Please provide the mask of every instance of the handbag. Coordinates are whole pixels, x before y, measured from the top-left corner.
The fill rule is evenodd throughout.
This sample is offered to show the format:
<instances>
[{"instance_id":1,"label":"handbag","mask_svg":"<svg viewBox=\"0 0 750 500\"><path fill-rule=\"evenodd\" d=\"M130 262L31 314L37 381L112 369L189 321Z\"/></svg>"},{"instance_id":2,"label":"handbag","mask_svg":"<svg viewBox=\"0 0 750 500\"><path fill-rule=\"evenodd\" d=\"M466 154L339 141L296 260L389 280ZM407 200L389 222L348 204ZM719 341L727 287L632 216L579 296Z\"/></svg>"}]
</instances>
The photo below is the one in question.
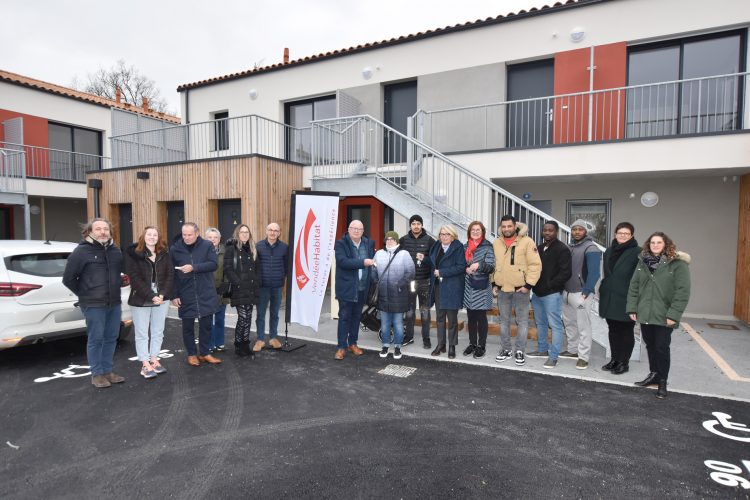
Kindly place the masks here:
<instances>
[{"instance_id":1,"label":"handbag","mask_svg":"<svg viewBox=\"0 0 750 500\"><path fill-rule=\"evenodd\" d=\"M489 285L489 277L490 276L486 275L479 277L474 274L468 275L469 279L469 285L472 289L481 290L486 290Z\"/></svg>"},{"instance_id":2,"label":"handbag","mask_svg":"<svg viewBox=\"0 0 750 500\"><path fill-rule=\"evenodd\" d=\"M216 289L217 294L224 298L230 298L232 291L232 284L227 281L222 281Z\"/></svg>"},{"instance_id":3,"label":"handbag","mask_svg":"<svg viewBox=\"0 0 750 500\"><path fill-rule=\"evenodd\" d=\"M364 329L372 331L380 331L381 325L379 314L376 306L368 306L363 312L361 316L360 322L364 328Z\"/></svg>"}]
</instances>

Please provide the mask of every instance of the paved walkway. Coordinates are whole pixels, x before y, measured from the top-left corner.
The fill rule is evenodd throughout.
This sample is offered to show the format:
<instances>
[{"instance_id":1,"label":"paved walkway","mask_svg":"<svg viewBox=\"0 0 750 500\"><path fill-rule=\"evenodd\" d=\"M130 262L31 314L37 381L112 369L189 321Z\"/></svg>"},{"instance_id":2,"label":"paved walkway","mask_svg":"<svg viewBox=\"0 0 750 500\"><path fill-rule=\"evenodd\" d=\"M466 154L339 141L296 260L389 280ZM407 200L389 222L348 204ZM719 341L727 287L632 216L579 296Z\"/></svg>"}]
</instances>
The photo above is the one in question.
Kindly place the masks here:
<instances>
[{"instance_id":1,"label":"paved walkway","mask_svg":"<svg viewBox=\"0 0 750 500\"><path fill-rule=\"evenodd\" d=\"M684 318L683 327L673 333L669 390L690 394L713 396L750 402L750 363L747 359L750 352L750 328L738 322L717 321L694 318ZM488 336L487 356L478 360L460 355L468 342L468 336L465 330L459 333L459 342L456 360L448 360L445 354L439 357L430 356L431 350L423 349L419 335L414 344L404 347L403 352L405 356L435 359L442 362L489 366L499 369L540 373L546 375L630 386L637 380L643 379L648 374L648 363L645 344L640 355L640 361L631 360L629 372L622 375L614 375L600 368L608 361L603 348L594 345L589 368L585 370L575 369L575 359L561 359L555 369L543 369L544 358L527 358L527 364L518 368L511 359L498 363L494 359L499 349L499 336ZM331 320L329 301L326 297L318 331L294 324L289 324L289 336L296 339L336 345L337 320ZM380 351L381 346L376 332L361 331L359 344L362 348ZM227 308L227 326L233 328L236 320L235 309ZM530 340L526 351L533 351L537 346ZM432 329L431 338L434 347L437 333ZM173 307L170 315L176 318L176 311ZM280 330L284 328L282 311Z\"/></svg>"}]
</instances>

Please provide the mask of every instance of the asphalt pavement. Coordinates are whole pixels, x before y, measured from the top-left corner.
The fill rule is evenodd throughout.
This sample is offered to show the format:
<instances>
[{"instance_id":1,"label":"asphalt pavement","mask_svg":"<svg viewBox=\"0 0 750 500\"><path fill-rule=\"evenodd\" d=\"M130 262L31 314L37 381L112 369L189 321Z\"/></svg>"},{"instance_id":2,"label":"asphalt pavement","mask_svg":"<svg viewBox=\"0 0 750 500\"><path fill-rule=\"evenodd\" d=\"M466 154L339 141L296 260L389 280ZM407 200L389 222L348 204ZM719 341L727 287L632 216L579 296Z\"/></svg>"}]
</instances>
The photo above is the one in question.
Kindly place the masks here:
<instances>
[{"instance_id":1,"label":"asphalt pavement","mask_svg":"<svg viewBox=\"0 0 750 500\"><path fill-rule=\"evenodd\" d=\"M750 402L677 393L660 402L652 390L406 356L400 360L382 359L374 352L335 362L330 345L308 342L304 348L288 353L265 350L252 360L225 353L223 365L194 367L186 365L178 322L169 319L162 361L168 372L151 381L140 378L132 340L119 345L114 370L128 378L125 383L106 389L94 389L87 374L84 337L0 352L0 498L614 498L750 498L750 434Z\"/></svg>"}]
</instances>

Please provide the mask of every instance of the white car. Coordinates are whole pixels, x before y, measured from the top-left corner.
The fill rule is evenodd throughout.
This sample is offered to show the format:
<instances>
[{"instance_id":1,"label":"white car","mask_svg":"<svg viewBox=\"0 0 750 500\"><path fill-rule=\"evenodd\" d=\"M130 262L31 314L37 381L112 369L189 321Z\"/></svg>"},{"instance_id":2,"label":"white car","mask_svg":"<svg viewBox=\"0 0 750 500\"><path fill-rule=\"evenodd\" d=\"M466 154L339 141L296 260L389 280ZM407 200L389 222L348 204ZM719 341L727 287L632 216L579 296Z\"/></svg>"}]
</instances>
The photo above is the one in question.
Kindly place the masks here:
<instances>
[{"instance_id":1,"label":"white car","mask_svg":"<svg viewBox=\"0 0 750 500\"><path fill-rule=\"evenodd\" d=\"M0 319L0 350L18 346L85 334L86 329L84 316L77 304L77 296L63 285L62 278L68 256L76 247L77 243L28 240L0 240ZM130 291L129 280L125 274L121 286L122 308L122 318L119 339L127 337L132 329L131 313L127 303Z\"/></svg>"}]
</instances>

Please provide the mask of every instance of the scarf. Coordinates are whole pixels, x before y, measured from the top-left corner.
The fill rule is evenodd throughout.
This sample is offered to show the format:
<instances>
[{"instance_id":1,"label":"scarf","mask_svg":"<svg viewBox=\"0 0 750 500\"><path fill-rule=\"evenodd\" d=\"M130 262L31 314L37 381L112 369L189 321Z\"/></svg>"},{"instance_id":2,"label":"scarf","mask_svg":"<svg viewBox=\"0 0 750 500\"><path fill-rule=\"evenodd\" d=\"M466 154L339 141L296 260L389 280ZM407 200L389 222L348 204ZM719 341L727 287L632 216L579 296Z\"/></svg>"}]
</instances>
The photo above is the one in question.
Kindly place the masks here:
<instances>
[{"instance_id":1,"label":"scarf","mask_svg":"<svg viewBox=\"0 0 750 500\"><path fill-rule=\"evenodd\" d=\"M479 246L482 242L484 238L482 237L478 240L469 239L465 253L465 259L469 266L472 262L475 251Z\"/></svg>"},{"instance_id":2,"label":"scarf","mask_svg":"<svg viewBox=\"0 0 750 500\"><path fill-rule=\"evenodd\" d=\"M631 248L637 246L637 242L634 237L626 242L620 245L615 238L610 247L612 251L609 261L608 271L612 271L616 263L619 259L626 249Z\"/></svg>"},{"instance_id":3,"label":"scarf","mask_svg":"<svg viewBox=\"0 0 750 500\"><path fill-rule=\"evenodd\" d=\"M648 252L643 255L643 260L646 265L651 273L653 274L657 268L660 264L664 256L658 255L654 255Z\"/></svg>"}]
</instances>

